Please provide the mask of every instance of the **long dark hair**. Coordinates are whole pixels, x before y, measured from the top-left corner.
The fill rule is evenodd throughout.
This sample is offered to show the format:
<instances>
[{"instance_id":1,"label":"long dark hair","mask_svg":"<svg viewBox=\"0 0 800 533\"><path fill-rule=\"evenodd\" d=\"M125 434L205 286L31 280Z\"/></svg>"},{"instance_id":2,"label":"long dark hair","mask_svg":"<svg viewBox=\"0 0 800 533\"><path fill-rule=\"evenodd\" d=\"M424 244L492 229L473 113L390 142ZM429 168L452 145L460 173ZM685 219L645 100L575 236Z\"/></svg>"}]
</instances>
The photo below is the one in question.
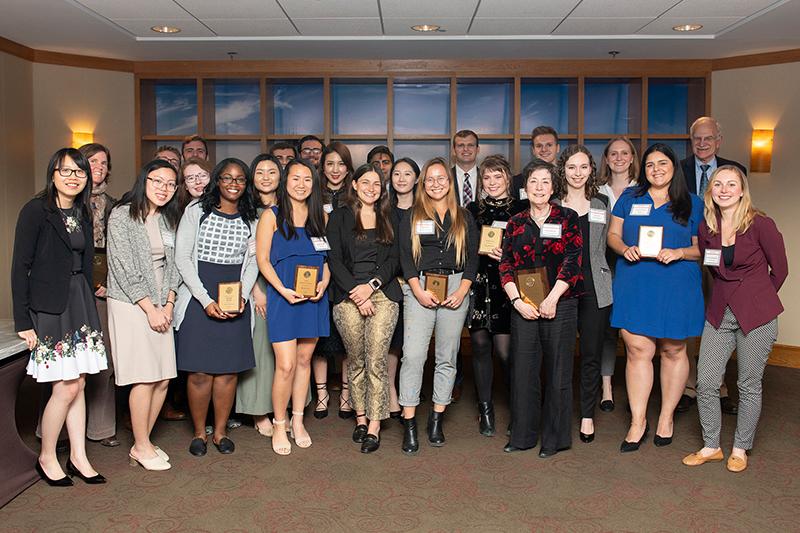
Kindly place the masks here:
<instances>
[{"instance_id":1,"label":"long dark hair","mask_svg":"<svg viewBox=\"0 0 800 533\"><path fill-rule=\"evenodd\" d=\"M388 187L390 194L391 204L393 207L397 205L398 200L396 191L393 189L391 177L397 165L404 162L410 166L416 177L412 190L412 197L415 195L420 175L420 169L417 163L413 159L406 157L395 160L392 166L389 175L389 180Z\"/></svg>"},{"instance_id":2,"label":"long dark hair","mask_svg":"<svg viewBox=\"0 0 800 533\"><path fill-rule=\"evenodd\" d=\"M394 233L391 221L391 211L392 207L385 186L385 179L382 173L374 168L370 163L359 166L355 171L353 176L352 183L355 183L368 172L374 172L379 176L381 187L381 193L374 206L376 217L376 232L377 242L381 244L391 244L394 238ZM366 231L362 224L360 215L362 204L354 190L346 199L346 206L350 208L354 214L356 223L354 231L356 239L362 240L366 239Z\"/></svg>"},{"instance_id":3,"label":"long dark hair","mask_svg":"<svg viewBox=\"0 0 800 533\"><path fill-rule=\"evenodd\" d=\"M288 177L293 167L298 165L310 170L312 179L312 192L306 200L308 207L308 215L305 226L306 233L310 237L325 237L325 222L320 180L315 168L310 162L304 159L295 159L288 163L285 169L282 173L277 193L277 208L276 223L278 231L286 240L298 238L298 235L293 224L293 214L292 203L287 190Z\"/></svg>"},{"instance_id":4,"label":"long dark hair","mask_svg":"<svg viewBox=\"0 0 800 533\"><path fill-rule=\"evenodd\" d=\"M257 208L263 208L268 207L262 204L260 192L255 187L254 180L256 171L258 164L264 161L272 161L276 166L279 173L279 185L281 182L284 170L278 159L270 153L261 153L255 157L251 163L250 170L251 175L253 178L253 186ZM293 148L293 146L286 143L282 143L287 145L286 148ZM277 188L276 190L276 197L277 195Z\"/></svg>"},{"instance_id":5,"label":"long dark hair","mask_svg":"<svg viewBox=\"0 0 800 533\"><path fill-rule=\"evenodd\" d=\"M354 171L351 153L347 145L339 141L335 141L325 147L321 156L319 166L319 176L322 187L323 198L325 203L331 203L327 185L327 178L325 175L325 164L327 156L333 153L337 153L348 170L343 181L341 190L346 200L352 193L351 184Z\"/></svg>"},{"instance_id":6,"label":"long dark hair","mask_svg":"<svg viewBox=\"0 0 800 533\"><path fill-rule=\"evenodd\" d=\"M593 157L589 149L583 145L577 144L567 146L560 154L556 164L557 176L557 184L555 196L563 200L566 198L569 186L566 177L565 168L568 160L574 155L581 153L585 154L588 158L590 165L591 171L590 175L584 185L584 194L586 199L590 200L598 194L597 168Z\"/></svg>"},{"instance_id":7,"label":"long dark hair","mask_svg":"<svg viewBox=\"0 0 800 533\"><path fill-rule=\"evenodd\" d=\"M148 200L146 194L147 176L152 172L159 169L167 169L174 173L177 185L177 172L174 166L166 160L157 159L149 162L143 166L136 179L131 190L125 193L116 206L129 205L130 217L143 223L145 222L149 212ZM170 229L176 229L181 217L181 210L180 201L176 190L170 200L156 210L164 217Z\"/></svg>"},{"instance_id":8,"label":"long dark hair","mask_svg":"<svg viewBox=\"0 0 800 533\"><path fill-rule=\"evenodd\" d=\"M647 148L642 157L637 185L634 196L640 197L647 193L650 188L650 184L646 176L646 162L649 155L655 152L663 153L673 164L673 175L668 190L670 205L668 209L671 213L674 221L685 226L691 214L692 206L691 198L679 160L670 146L663 143L656 143Z\"/></svg>"},{"instance_id":9,"label":"long dark hair","mask_svg":"<svg viewBox=\"0 0 800 533\"><path fill-rule=\"evenodd\" d=\"M252 176L249 168L243 161L237 158L226 158L217 164L213 170L211 175L211 179L205 191L199 200L205 214L220 206L220 200L219 181L222 173L228 166L233 165L238 166L245 177L246 183L244 192L237 202L237 209L242 218L246 222L252 222L257 219L256 206L256 199Z\"/></svg>"},{"instance_id":10,"label":"long dark hair","mask_svg":"<svg viewBox=\"0 0 800 533\"><path fill-rule=\"evenodd\" d=\"M92 187L91 170L90 164L86 158L79 150L72 148L62 148L53 154L47 166L45 187L37 196L45 201L46 206L52 210L58 210L58 193L53 178L53 174L63 163L67 157L71 158L77 167L86 173L86 184L83 190L74 199L73 206L83 220L88 221L92 221L92 212L90 206L90 200Z\"/></svg>"}]
</instances>

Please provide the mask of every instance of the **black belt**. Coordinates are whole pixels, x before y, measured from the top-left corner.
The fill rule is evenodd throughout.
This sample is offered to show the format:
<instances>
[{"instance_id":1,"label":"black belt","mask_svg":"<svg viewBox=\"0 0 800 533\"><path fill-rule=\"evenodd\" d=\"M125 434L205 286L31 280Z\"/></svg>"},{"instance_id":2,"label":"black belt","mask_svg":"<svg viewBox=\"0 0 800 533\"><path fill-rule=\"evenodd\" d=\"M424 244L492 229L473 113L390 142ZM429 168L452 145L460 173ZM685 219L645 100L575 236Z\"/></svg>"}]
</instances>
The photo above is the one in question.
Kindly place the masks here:
<instances>
[{"instance_id":1,"label":"black belt","mask_svg":"<svg viewBox=\"0 0 800 533\"><path fill-rule=\"evenodd\" d=\"M75 270L71 272L71 275L81 274L84 272L81 270Z\"/></svg>"},{"instance_id":2,"label":"black belt","mask_svg":"<svg viewBox=\"0 0 800 533\"><path fill-rule=\"evenodd\" d=\"M420 275L430 274L445 275L450 275L459 273L463 272L461 270L441 268L437 268L435 269L430 269L420 272Z\"/></svg>"}]
</instances>

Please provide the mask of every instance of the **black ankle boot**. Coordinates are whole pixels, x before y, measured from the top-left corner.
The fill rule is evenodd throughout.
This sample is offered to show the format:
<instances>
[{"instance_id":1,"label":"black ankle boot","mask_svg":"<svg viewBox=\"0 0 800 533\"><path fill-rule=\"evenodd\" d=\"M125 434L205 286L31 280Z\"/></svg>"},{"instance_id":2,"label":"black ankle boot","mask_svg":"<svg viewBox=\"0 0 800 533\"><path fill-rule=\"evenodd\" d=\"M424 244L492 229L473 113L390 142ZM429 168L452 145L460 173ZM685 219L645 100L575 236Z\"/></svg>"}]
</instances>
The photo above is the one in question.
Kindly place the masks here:
<instances>
[{"instance_id":1,"label":"black ankle boot","mask_svg":"<svg viewBox=\"0 0 800 533\"><path fill-rule=\"evenodd\" d=\"M444 413L442 412L431 411L427 424L427 434L430 445L436 447L440 447L444 445L445 441L445 437L443 431L443 423Z\"/></svg>"},{"instance_id":2,"label":"black ankle boot","mask_svg":"<svg viewBox=\"0 0 800 533\"><path fill-rule=\"evenodd\" d=\"M482 435L490 437L495 435L495 418L494 413L493 404L490 400L489 402L478 402L479 420L479 431Z\"/></svg>"},{"instance_id":3,"label":"black ankle boot","mask_svg":"<svg viewBox=\"0 0 800 533\"><path fill-rule=\"evenodd\" d=\"M415 418L403 418L404 432L402 448L403 453L407 455L416 455L419 450L419 445L416 420Z\"/></svg>"}]
</instances>

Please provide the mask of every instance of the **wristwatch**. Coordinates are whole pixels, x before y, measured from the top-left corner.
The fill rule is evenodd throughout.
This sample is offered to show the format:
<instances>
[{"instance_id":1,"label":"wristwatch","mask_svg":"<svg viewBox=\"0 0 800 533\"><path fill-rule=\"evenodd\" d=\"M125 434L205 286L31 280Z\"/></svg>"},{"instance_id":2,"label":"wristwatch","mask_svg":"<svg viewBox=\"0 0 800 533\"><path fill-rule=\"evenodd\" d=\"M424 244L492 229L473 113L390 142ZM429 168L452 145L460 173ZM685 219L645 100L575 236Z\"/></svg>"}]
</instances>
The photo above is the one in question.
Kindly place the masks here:
<instances>
[{"instance_id":1,"label":"wristwatch","mask_svg":"<svg viewBox=\"0 0 800 533\"><path fill-rule=\"evenodd\" d=\"M376 278L373 278L368 281L368 285L374 290L372 291L377 291L381 286L382 284L380 279Z\"/></svg>"}]
</instances>

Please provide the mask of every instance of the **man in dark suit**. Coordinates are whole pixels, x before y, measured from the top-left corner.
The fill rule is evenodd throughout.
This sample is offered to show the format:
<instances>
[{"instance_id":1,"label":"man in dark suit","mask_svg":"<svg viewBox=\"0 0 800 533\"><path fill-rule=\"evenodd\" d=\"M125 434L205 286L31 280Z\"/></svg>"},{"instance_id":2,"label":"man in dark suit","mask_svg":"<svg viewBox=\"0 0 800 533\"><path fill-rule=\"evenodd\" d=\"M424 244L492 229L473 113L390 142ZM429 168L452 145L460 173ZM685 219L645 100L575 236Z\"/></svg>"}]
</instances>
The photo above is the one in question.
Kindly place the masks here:
<instances>
[{"instance_id":1,"label":"man in dark suit","mask_svg":"<svg viewBox=\"0 0 800 533\"><path fill-rule=\"evenodd\" d=\"M477 158L480 150L478 134L471 130L461 130L456 133L452 142L455 164L451 169L455 180L457 197L461 207L465 206L478 198L477 184L478 178Z\"/></svg>"},{"instance_id":2,"label":"man in dark suit","mask_svg":"<svg viewBox=\"0 0 800 533\"><path fill-rule=\"evenodd\" d=\"M747 174L746 168L738 162L722 158L717 155L722 142L721 128L718 122L712 117L700 117L689 127L693 154L681 161L681 166L690 192L696 194L702 198L709 183L712 174L719 167L726 165L734 165ZM696 402L697 353L689 354L690 369L685 389L676 409L677 412L684 412L689 410ZM720 391L720 399L723 412L734 415L738 413L738 406L729 398L727 386L723 380ZM708 294L709 281L707 278L708 274L704 269L704 294Z\"/></svg>"},{"instance_id":3,"label":"man in dark suit","mask_svg":"<svg viewBox=\"0 0 800 533\"><path fill-rule=\"evenodd\" d=\"M554 128L546 125L540 125L532 130L531 137L531 155L532 159L538 159L554 165L560 151L560 146L558 134ZM518 199L523 199L524 187L524 180L521 173L513 177L511 194Z\"/></svg>"}]
</instances>

